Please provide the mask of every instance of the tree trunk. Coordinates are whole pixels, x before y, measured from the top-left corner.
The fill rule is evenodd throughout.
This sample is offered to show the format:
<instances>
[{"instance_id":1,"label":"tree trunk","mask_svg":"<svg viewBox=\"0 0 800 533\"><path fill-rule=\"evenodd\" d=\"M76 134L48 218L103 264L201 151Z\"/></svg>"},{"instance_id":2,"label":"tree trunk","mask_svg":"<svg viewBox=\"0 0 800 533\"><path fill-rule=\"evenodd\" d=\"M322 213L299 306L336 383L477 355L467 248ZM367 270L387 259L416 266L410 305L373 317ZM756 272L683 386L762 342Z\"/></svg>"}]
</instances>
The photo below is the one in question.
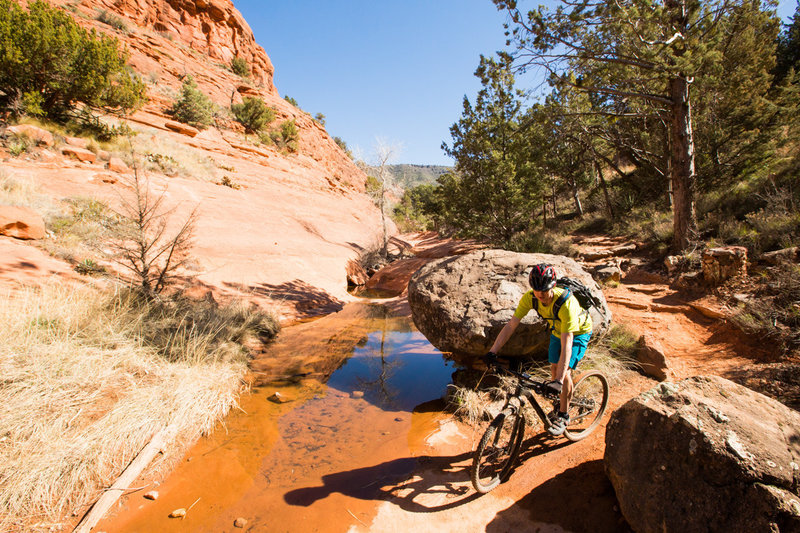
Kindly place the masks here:
<instances>
[{"instance_id":1,"label":"tree trunk","mask_svg":"<svg viewBox=\"0 0 800 533\"><path fill-rule=\"evenodd\" d=\"M665 153L665 161L667 181L668 185L667 190L667 196L668 206L671 211L674 207L673 191L672 172L672 155L670 139L671 132L667 131L665 137L664 145Z\"/></svg>"},{"instance_id":2,"label":"tree trunk","mask_svg":"<svg viewBox=\"0 0 800 533\"><path fill-rule=\"evenodd\" d=\"M547 201L543 199L542 208L543 228L547 228L547 212L546 214Z\"/></svg>"},{"instance_id":3,"label":"tree trunk","mask_svg":"<svg viewBox=\"0 0 800 533\"><path fill-rule=\"evenodd\" d=\"M576 212L579 217L582 217L584 213L582 207L581 202L579 196L579 188L576 179L571 179L570 182L572 189Z\"/></svg>"},{"instance_id":4,"label":"tree trunk","mask_svg":"<svg viewBox=\"0 0 800 533\"><path fill-rule=\"evenodd\" d=\"M594 162L597 174L597 178L601 184L605 199L607 212L609 217L609 221L612 221L614 217L614 214L612 205L608 191L607 184L604 178L601 167L598 161L595 158Z\"/></svg>"},{"instance_id":5,"label":"tree trunk","mask_svg":"<svg viewBox=\"0 0 800 533\"><path fill-rule=\"evenodd\" d=\"M677 76L670 81L670 92L672 101L671 112L671 178L674 202L673 213L673 228L674 232L672 246L674 252L685 250L696 235L697 225L694 199L696 178L694 156L694 147L691 116L691 106L689 92L689 82L685 77Z\"/></svg>"},{"instance_id":6,"label":"tree trunk","mask_svg":"<svg viewBox=\"0 0 800 533\"><path fill-rule=\"evenodd\" d=\"M383 175L383 168L381 171L381 186L380 207L382 223L383 235L383 240L382 255L384 258L388 257L388 234L386 218L385 211L385 178Z\"/></svg>"}]
</instances>

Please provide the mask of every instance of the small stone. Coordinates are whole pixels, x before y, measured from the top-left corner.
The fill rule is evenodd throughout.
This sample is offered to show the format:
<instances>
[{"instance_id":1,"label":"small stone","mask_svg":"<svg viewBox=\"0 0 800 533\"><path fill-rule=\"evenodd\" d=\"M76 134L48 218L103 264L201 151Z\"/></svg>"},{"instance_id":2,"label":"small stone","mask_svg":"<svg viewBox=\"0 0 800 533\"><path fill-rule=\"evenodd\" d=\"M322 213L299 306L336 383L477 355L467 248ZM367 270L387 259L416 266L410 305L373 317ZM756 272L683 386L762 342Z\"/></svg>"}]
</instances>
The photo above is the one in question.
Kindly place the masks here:
<instances>
[{"instance_id":1,"label":"small stone","mask_svg":"<svg viewBox=\"0 0 800 533\"><path fill-rule=\"evenodd\" d=\"M183 508L179 508L171 512L169 515L170 518L181 518L185 516L186 514L186 509Z\"/></svg>"},{"instance_id":2,"label":"small stone","mask_svg":"<svg viewBox=\"0 0 800 533\"><path fill-rule=\"evenodd\" d=\"M773 468L777 466L778 465L774 462L770 460L768 460L767 463L767 465Z\"/></svg>"},{"instance_id":3,"label":"small stone","mask_svg":"<svg viewBox=\"0 0 800 533\"><path fill-rule=\"evenodd\" d=\"M398 422L402 422L403 420L403 418L399 417L395 418L395 421Z\"/></svg>"},{"instance_id":4,"label":"small stone","mask_svg":"<svg viewBox=\"0 0 800 533\"><path fill-rule=\"evenodd\" d=\"M151 491L144 494L144 498L150 500L157 500L160 494L156 491Z\"/></svg>"},{"instance_id":5,"label":"small stone","mask_svg":"<svg viewBox=\"0 0 800 533\"><path fill-rule=\"evenodd\" d=\"M364 396L364 392L362 391L353 391L351 394L352 398L363 398Z\"/></svg>"},{"instance_id":6,"label":"small stone","mask_svg":"<svg viewBox=\"0 0 800 533\"><path fill-rule=\"evenodd\" d=\"M267 398L270 402L281 404L290 402L292 400L279 392L278 393L277 391Z\"/></svg>"},{"instance_id":7,"label":"small stone","mask_svg":"<svg viewBox=\"0 0 800 533\"><path fill-rule=\"evenodd\" d=\"M239 517L234 522L234 526L238 528L244 528L247 523L247 520L243 518Z\"/></svg>"}]
</instances>

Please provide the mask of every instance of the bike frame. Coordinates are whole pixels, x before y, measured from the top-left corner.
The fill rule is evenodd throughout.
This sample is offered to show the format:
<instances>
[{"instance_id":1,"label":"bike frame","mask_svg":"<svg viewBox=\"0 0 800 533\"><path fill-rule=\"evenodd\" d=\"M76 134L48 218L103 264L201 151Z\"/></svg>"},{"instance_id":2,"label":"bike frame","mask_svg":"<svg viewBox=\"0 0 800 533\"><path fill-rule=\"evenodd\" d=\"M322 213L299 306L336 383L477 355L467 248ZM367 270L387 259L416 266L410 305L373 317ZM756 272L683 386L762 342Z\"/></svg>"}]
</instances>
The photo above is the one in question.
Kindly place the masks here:
<instances>
[{"instance_id":1,"label":"bike frame","mask_svg":"<svg viewBox=\"0 0 800 533\"><path fill-rule=\"evenodd\" d=\"M542 421L546 430L552 425L545 412L541 406L534 393L536 389L543 389L546 382L533 380L520 373L508 369L502 368L503 371L509 373L517 378L516 388L514 393L508 397L502 409L511 408L517 411L522 407L520 400L514 402L515 399L525 398ZM526 383L532 386L525 386ZM513 404L520 402L520 405Z\"/></svg>"}]
</instances>

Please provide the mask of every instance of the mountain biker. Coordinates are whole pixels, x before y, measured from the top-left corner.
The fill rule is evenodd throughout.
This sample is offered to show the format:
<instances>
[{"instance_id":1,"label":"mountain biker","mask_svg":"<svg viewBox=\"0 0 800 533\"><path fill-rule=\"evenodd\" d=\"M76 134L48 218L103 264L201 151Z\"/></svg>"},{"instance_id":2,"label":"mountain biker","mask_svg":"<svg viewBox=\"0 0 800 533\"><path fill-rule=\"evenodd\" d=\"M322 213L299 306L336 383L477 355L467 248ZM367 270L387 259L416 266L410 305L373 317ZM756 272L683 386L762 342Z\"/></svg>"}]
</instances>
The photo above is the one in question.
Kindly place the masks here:
<instances>
[{"instance_id":1,"label":"mountain biker","mask_svg":"<svg viewBox=\"0 0 800 533\"><path fill-rule=\"evenodd\" d=\"M588 312L581 307L575 296L571 294L561 306L557 318L553 312L554 304L567 289L556 286L557 277L554 267L548 264L532 265L529 282L532 289L523 295L513 316L500 332L485 359L490 364L496 364L497 355L516 329L522 320L535 306L540 316L547 322L551 332L548 354L551 371L551 380L547 384L548 391L559 395L560 404L558 411L548 415L552 423L548 431L555 436L562 435L569 420L567 410L573 389L571 371L583 357L592 331L592 321Z\"/></svg>"}]
</instances>

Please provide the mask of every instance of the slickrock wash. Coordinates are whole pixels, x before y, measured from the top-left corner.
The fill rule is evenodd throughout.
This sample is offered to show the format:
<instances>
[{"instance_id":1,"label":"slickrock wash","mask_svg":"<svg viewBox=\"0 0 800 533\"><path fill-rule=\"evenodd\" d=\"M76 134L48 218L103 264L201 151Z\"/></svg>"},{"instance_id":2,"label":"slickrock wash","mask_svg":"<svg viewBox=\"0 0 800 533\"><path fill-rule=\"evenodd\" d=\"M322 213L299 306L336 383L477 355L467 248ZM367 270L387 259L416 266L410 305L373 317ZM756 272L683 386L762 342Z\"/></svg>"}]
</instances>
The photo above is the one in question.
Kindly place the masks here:
<instances>
[{"instance_id":1,"label":"slickrock wash","mask_svg":"<svg viewBox=\"0 0 800 533\"><path fill-rule=\"evenodd\" d=\"M81 26L116 37L130 53L129 63L147 85L149 100L144 108L126 119L137 133L132 144L139 147L134 158L128 149L110 154L79 147L28 126L12 130L41 142L27 153L12 158L0 149L4 172L15 179L33 182L39 192L57 201L78 196L96 198L119 211L121 199L129 194L134 159L153 194L165 193L164 208L173 210L169 227L177 227L194 211L197 218L192 258L181 278L212 292L215 298L243 298L276 310L283 322L337 310L352 297L347 292L348 263L379 239L380 213L365 192L366 177L321 125L307 113L284 100L273 83L274 68L265 51L256 43L251 29L230 0L82 0L78 2L52 1L65 8ZM286 152L273 145L257 144L234 120L219 114L211 127L201 131L177 124L169 112L187 75L192 75L201 90L223 109L242 100L242 95L261 98L276 111L273 127L292 119L298 127L297 152ZM247 79L236 75L229 65L234 57L246 59L252 73ZM126 28L117 30L97 19L103 11L120 17ZM170 162L162 168L152 161ZM116 117L102 117L113 125Z\"/></svg>"},{"instance_id":2,"label":"slickrock wash","mask_svg":"<svg viewBox=\"0 0 800 533\"><path fill-rule=\"evenodd\" d=\"M411 278L408 288L409 303L415 325L438 349L468 355L483 355L488 351L497 335L512 316L522 295L529 289L528 280L531 264L548 263L554 265L558 275L577 279L589 288L603 305L590 310L594 326L594 336L600 336L608 329L611 319L611 312L599 287L579 264L569 258L546 254L523 254L500 250L486 250L436 261L422 268ZM533 310L523 320L501 353L510 356L534 355L541 356L546 354L550 335L544 322Z\"/></svg>"},{"instance_id":3,"label":"slickrock wash","mask_svg":"<svg viewBox=\"0 0 800 533\"><path fill-rule=\"evenodd\" d=\"M623 514L633 530L642 533L676 531L687 533L717 531L735 532L800 531L800 498L797 493L800 473L800 414L778 402L737 384L716 376L697 376L677 383L663 382L651 390L629 401L612 414L606 433L605 469L614 487Z\"/></svg>"}]
</instances>

